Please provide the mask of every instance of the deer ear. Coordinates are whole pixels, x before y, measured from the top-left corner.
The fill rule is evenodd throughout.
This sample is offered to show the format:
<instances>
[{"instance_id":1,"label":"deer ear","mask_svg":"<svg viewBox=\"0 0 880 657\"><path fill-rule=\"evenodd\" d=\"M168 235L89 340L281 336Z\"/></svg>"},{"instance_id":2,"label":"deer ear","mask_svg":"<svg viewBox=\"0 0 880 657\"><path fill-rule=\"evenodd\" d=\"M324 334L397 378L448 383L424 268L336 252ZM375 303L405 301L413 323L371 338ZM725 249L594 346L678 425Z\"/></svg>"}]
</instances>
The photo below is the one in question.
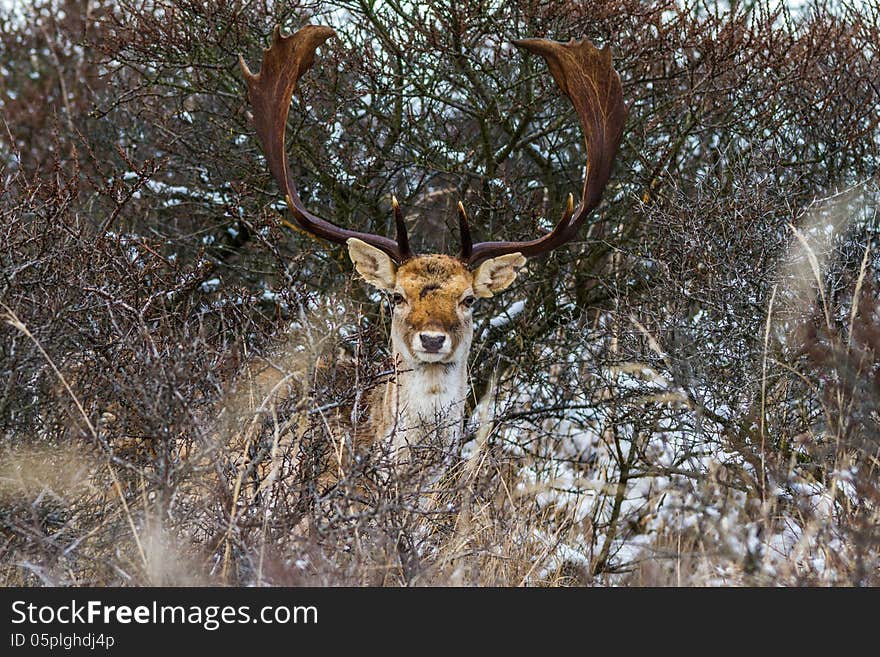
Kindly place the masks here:
<instances>
[{"instance_id":1,"label":"deer ear","mask_svg":"<svg viewBox=\"0 0 880 657\"><path fill-rule=\"evenodd\" d=\"M522 254L517 252L490 259L482 263L474 273L473 280L473 290L475 295L482 298L492 297L495 293L505 289L514 281L517 275L517 269L523 266L527 261Z\"/></svg>"},{"instance_id":2,"label":"deer ear","mask_svg":"<svg viewBox=\"0 0 880 657\"><path fill-rule=\"evenodd\" d=\"M356 238L348 238L347 243L350 257L357 271L371 286L388 291L395 289L396 279L396 268L390 257L382 251Z\"/></svg>"}]
</instances>

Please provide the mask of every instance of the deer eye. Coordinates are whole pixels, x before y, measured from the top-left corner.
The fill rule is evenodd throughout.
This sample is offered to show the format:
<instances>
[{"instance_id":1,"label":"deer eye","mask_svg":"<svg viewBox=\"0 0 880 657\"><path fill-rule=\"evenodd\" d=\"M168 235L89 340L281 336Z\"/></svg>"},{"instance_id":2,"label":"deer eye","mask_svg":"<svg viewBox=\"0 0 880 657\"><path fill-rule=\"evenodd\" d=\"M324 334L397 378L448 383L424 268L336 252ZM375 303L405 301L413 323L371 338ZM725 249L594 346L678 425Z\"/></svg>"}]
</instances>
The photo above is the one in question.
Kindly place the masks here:
<instances>
[{"instance_id":1,"label":"deer eye","mask_svg":"<svg viewBox=\"0 0 880 657\"><path fill-rule=\"evenodd\" d=\"M394 293L392 296L392 304L395 306L405 303L405 298L399 293Z\"/></svg>"},{"instance_id":2,"label":"deer eye","mask_svg":"<svg viewBox=\"0 0 880 657\"><path fill-rule=\"evenodd\" d=\"M464 307L469 308L473 307L476 301L476 297L469 295L462 300L461 303Z\"/></svg>"}]
</instances>

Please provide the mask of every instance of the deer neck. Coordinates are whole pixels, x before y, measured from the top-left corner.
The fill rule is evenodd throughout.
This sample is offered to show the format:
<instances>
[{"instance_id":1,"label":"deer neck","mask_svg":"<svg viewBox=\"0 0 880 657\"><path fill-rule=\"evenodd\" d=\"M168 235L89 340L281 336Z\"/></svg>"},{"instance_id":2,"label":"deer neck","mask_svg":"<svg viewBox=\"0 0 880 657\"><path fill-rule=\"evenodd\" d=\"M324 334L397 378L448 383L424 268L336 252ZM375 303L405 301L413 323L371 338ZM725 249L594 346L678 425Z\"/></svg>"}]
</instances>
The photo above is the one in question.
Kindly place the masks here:
<instances>
[{"instance_id":1,"label":"deer neck","mask_svg":"<svg viewBox=\"0 0 880 657\"><path fill-rule=\"evenodd\" d=\"M395 349L395 376L386 384L383 427L385 436L391 438L393 446L401 446L418 442L428 435L440 436L446 447L451 447L459 440L463 429L464 409L467 391L467 366L465 357L448 363L428 363L414 362Z\"/></svg>"}]
</instances>

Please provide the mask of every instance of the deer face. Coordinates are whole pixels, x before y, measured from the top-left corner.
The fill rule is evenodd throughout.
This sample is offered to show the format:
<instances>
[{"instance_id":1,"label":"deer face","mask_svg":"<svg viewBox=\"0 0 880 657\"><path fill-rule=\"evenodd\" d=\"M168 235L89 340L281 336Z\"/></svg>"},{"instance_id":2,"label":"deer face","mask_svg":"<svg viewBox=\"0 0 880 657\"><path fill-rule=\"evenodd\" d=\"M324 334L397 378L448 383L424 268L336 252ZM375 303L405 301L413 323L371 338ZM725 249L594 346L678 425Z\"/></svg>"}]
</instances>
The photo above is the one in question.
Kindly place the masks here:
<instances>
[{"instance_id":1,"label":"deer face","mask_svg":"<svg viewBox=\"0 0 880 657\"><path fill-rule=\"evenodd\" d=\"M413 366L424 364L461 362L468 353L473 335L472 310L477 297L489 297L506 288L516 279L516 270L525 263L525 258L518 253L505 255L485 261L473 272L460 259L438 254L414 257L397 267L384 252L353 237L348 242L350 256L359 274L374 287L391 293L393 305L392 326L392 341L394 350Z\"/></svg>"}]
</instances>

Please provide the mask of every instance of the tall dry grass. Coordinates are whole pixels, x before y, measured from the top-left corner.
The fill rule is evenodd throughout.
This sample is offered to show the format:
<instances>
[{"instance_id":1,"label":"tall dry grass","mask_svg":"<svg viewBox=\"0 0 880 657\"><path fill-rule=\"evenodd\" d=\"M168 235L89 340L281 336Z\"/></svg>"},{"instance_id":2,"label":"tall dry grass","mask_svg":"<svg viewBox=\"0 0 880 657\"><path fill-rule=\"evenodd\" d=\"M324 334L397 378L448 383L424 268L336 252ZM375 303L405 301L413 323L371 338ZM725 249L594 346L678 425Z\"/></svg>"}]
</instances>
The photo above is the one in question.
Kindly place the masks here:
<instances>
[{"instance_id":1,"label":"tall dry grass","mask_svg":"<svg viewBox=\"0 0 880 657\"><path fill-rule=\"evenodd\" d=\"M0 582L9 585L784 585L877 585L879 386L878 69L870 55L880 39L880 14L848 3L817 3L796 14L763 0L736 6L626 0L500 5L442 0L414 15L391 3L214 3L163 1L164 18L139 3L59 0L29 0L28 11L0 18L0 302ZM236 54L255 58L275 22L291 30L307 22L334 23L341 36L324 48L292 111L290 153L308 206L359 230L386 232L390 193L405 201L418 247L445 249L458 198L464 199L481 239L531 237L582 181L582 138L555 87L535 61L510 56L508 40L526 36L581 37L613 45L631 113L607 200L576 243L528 266L509 292L478 307L465 445L439 480L428 442L420 463L393 467L382 446L359 452L351 426L365 421L367 395L387 370L387 304L352 280L346 255L287 230L247 118Z\"/></svg>"}]
</instances>

